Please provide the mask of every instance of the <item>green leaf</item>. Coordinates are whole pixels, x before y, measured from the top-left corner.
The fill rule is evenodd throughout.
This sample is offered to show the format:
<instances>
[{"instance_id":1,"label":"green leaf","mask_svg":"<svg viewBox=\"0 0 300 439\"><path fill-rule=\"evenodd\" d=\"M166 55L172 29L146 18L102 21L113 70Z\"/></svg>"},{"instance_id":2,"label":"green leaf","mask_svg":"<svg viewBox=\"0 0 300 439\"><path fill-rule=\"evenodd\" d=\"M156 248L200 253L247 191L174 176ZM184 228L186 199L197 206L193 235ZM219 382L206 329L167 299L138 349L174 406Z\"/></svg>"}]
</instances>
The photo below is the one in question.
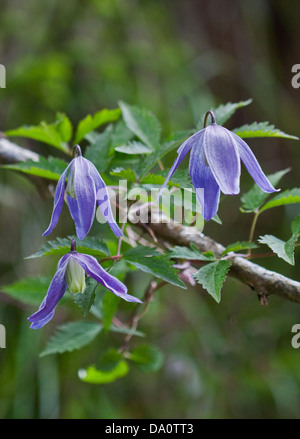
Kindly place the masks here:
<instances>
[{"instance_id":1,"label":"green leaf","mask_svg":"<svg viewBox=\"0 0 300 439\"><path fill-rule=\"evenodd\" d=\"M299 234L300 232L300 215L298 215L292 222L291 227L292 233L295 234Z\"/></svg>"},{"instance_id":2,"label":"green leaf","mask_svg":"<svg viewBox=\"0 0 300 439\"><path fill-rule=\"evenodd\" d=\"M81 369L78 371L78 375L81 381L92 384L104 384L114 382L114 381L127 375L129 371L129 367L126 361L123 360L118 363L113 370L109 371L103 371L99 370L94 366L90 366L86 369Z\"/></svg>"},{"instance_id":3,"label":"green leaf","mask_svg":"<svg viewBox=\"0 0 300 439\"><path fill-rule=\"evenodd\" d=\"M84 292L82 293L73 294L74 298L74 303L78 305L82 310L82 314L84 318L85 317L89 311L93 304L95 299L95 293L96 289L99 284L96 280L90 277L89 276L86 280L86 288Z\"/></svg>"},{"instance_id":4,"label":"green leaf","mask_svg":"<svg viewBox=\"0 0 300 439\"><path fill-rule=\"evenodd\" d=\"M81 369L78 371L78 375L81 380L88 383L95 384L102 384L114 382L117 379L123 377L127 375L129 371L129 367L127 363L123 358L119 352L113 349L109 349L103 356L98 367L90 366L86 369Z\"/></svg>"},{"instance_id":5,"label":"green leaf","mask_svg":"<svg viewBox=\"0 0 300 439\"><path fill-rule=\"evenodd\" d=\"M135 171L136 175L142 179L153 167L157 165L158 160L162 159L165 155L173 150L177 147L178 148L186 139L185 137L181 140L171 141L162 144L159 149L148 155L143 160L139 161L138 166L135 167Z\"/></svg>"},{"instance_id":6,"label":"green leaf","mask_svg":"<svg viewBox=\"0 0 300 439\"><path fill-rule=\"evenodd\" d=\"M135 173L132 169L129 168L125 170L126 169L120 168L114 168L109 174L118 177L120 178L118 179L124 179L129 181L130 182L136 182L137 180Z\"/></svg>"},{"instance_id":7,"label":"green leaf","mask_svg":"<svg viewBox=\"0 0 300 439\"><path fill-rule=\"evenodd\" d=\"M88 135L88 139L90 143L86 149L84 157L93 163L99 172L105 171L108 167L113 157L111 153L111 144L113 132L113 126L109 125L102 133L97 133L92 136Z\"/></svg>"},{"instance_id":8,"label":"green leaf","mask_svg":"<svg viewBox=\"0 0 300 439\"><path fill-rule=\"evenodd\" d=\"M214 109L214 114L216 119L216 123L220 125L224 125L235 112L240 108L247 106L252 103L253 100L251 98L245 101L241 101L237 103L232 103L230 102L220 106Z\"/></svg>"},{"instance_id":9,"label":"green leaf","mask_svg":"<svg viewBox=\"0 0 300 439\"><path fill-rule=\"evenodd\" d=\"M213 253L211 252L206 252L204 253L200 252L198 248L193 247L193 249L187 247L175 246L168 253L171 258L183 259L190 260L213 261L215 261L215 257Z\"/></svg>"},{"instance_id":10,"label":"green leaf","mask_svg":"<svg viewBox=\"0 0 300 439\"><path fill-rule=\"evenodd\" d=\"M23 137L28 138L43 142L55 147L66 152L69 150L67 143L71 139L72 131L72 127L70 122L66 115L61 113L57 113L55 123L49 124L43 121L37 126L23 126L16 129L10 130L5 132L6 136Z\"/></svg>"},{"instance_id":11,"label":"green leaf","mask_svg":"<svg viewBox=\"0 0 300 439\"><path fill-rule=\"evenodd\" d=\"M221 289L226 277L226 275L229 269L231 264L231 260L222 260L210 263L200 268L194 276L195 280L200 284L201 284L203 288L207 290L210 295L219 303L221 299Z\"/></svg>"},{"instance_id":12,"label":"green leaf","mask_svg":"<svg viewBox=\"0 0 300 439\"><path fill-rule=\"evenodd\" d=\"M57 123L56 127L61 139L65 144L71 140L73 132L73 128L70 120L66 115L62 113L58 113L57 116Z\"/></svg>"},{"instance_id":13,"label":"green leaf","mask_svg":"<svg viewBox=\"0 0 300 439\"><path fill-rule=\"evenodd\" d=\"M242 138L255 138L260 137L283 138L290 139L299 140L299 138L295 136L289 135L278 129L268 122L254 122L251 124L247 124L233 130L235 134Z\"/></svg>"},{"instance_id":14,"label":"green leaf","mask_svg":"<svg viewBox=\"0 0 300 439\"><path fill-rule=\"evenodd\" d=\"M180 279L177 274L176 270L172 267L173 263L167 255L163 255L152 248L144 246L138 246L131 249L123 254L123 259L136 267L142 271L153 275L156 277L160 278L171 284L178 286L182 288L186 288L184 284Z\"/></svg>"},{"instance_id":15,"label":"green leaf","mask_svg":"<svg viewBox=\"0 0 300 439\"><path fill-rule=\"evenodd\" d=\"M79 143L87 134L96 129L100 126L106 123L113 122L119 119L121 113L120 109L114 109L110 110L108 109L104 109L92 115L88 115L83 119L78 124L75 136L74 143Z\"/></svg>"},{"instance_id":16,"label":"green leaf","mask_svg":"<svg viewBox=\"0 0 300 439\"><path fill-rule=\"evenodd\" d=\"M130 155L139 154L148 154L152 152L152 149L145 145L141 142L137 141L130 141L132 142L115 147L115 151Z\"/></svg>"},{"instance_id":17,"label":"green leaf","mask_svg":"<svg viewBox=\"0 0 300 439\"><path fill-rule=\"evenodd\" d=\"M152 150L155 150L159 147L161 131L161 127L159 122L157 118L149 111L135 106L129 105L123 102L120 102L119 105L122 111L122 115L125 123L128 128L146 145Z\"/></svg>"},{"instance_id":18,"label":"green leaf","mask_svg":"<svg viewBox=\"0 0 300 439\"><path fill-rule=\"evenodd\" d=\"M46 295L48 289L51 281L51 277L38 276L34 277L29 277L23 278L14 282L10 284L1 286L1 291L5 293L14 299L18 300L26 304L35 306L39 306L42 301Z\"/></svg>"},{"instance_id":19,"label":"green leaf","mask_svg":"<svg viewBox=\"0 0 300 439\"><path fill-rule=\"evenodd\" d=\"M300 234L296 233L291 236L291 238L286 242L285 247L285 251L293 266L295 264L294 257L295 245L297 242Z\"/></svg>"},{"instance_id":20,"label":"green leaf","mask_svg":"<svg viewBox=\"0 0 300 439\"><path fill-rule=\"evenodd\" d=\"M258 247L255 243L251 242L244 241L240 242L238 241L227 246L221 255L221 257L222 257L230 252L238 252L244 250L250 249L254 249Z\"/></svg>"},{"instance_id":21,"label":"green leaf","mask_svg":"<svg viewBox=\"0 0 300 439\"><path fill-rule=\"evenodd\" d=\"M188 169L178 169L171 179L168 183L169 186L192 189L193 187L189 174ZM155 185L153 184L162 185L168 175L169 169L158 174L151 173L147 175L141 179L141 184L150 184Z\"/></svg>"},{"instance_id":22,"label":"green leaf","mask_svg":"<svg viewBox=\"0 0 300 439\"><path fill-rule=\"evenodd\" d=\"M186 139L193 135L195 132L195 130L194 129L191 129L187 130L179 130L170 134L168 137L168 141L171 142L172 141L178 142L178 141L182 143L182 139Z\"/></svg>"},{"instance_id":23,"label":"green leaf","mask_svg":"<svg viewBox=\"0 0 300 439\"><path fill-rule=\"evenodd\" d=\"M245 101L241 101L237 103L231 103L231 102L224 104L212 109L216 119L216 123L220 125L224 125L227 121L238 109L248 105L252 102L252 99L249 99ZM197 125L197 130L199 130L203 128L205 113L200 119L199 123ZM208 120L210 123L209 119Z\"/></svg>"},{"instance_id":24,"label":"green leaf","mask_svg":"<svg viewBox=\"0 0 300 439\"><path fill-rule=\"evenodd\" d=\"M109 251L107 245L102 241L97 238L91 237L87 237L80 241L76 236L73 235L66 238L57 238L53 241L49 241L37 252L27 257L26 259L35 258L44 256L55 255L63 255L70 252L71 242L74 238L76 242L76 248L78 252L94 256L98 256L109 255Z\"/></svg>"},{"instance_id":25,"label":"green leaf","mask_svg":"<svg viewBox=\"0 0 300 439\"><path fill-rule=\"evenodd\" d=\"M294 188L294 189L283 192L274 197L264 205L262 207L259 212L261 213L262 212L271 208L287 205L291 204L300 203L300 188Z\"/></svg>"},{"instance_id":26,"label":"green leaf","mask_svg":"<svg viewBox=\"0 0 300 439\"><path fill-rule=\"evenodd\" d=\"M146 184L162 186L166 178L163 176L159 174L149 173L141 179L141 184L147 185ZM175 186L176 185L171 182L169 180L168 185L173 186L173 185ZM176 186L178 186L177 184Z\"/></svg>"},{"instance_id":27,"label":"green leaf","mask_svg":"<svg viewBox=\"0 0 300 439\"><path fill-rule=\"evenodd\" d=\"M250 190L241 197L242 206L241 210L244 212L253 212L257 210L263 204L266 199L270 194L265 192L261 190L257 184L254 184ZM274 187L278 184L282 177L287 174L291 170L288 167L287 169L279 171L275 173L268 175L267 177L271 183Z\"/></svg>"},{"instance_id":28,"label":"green leaf","mask_svg":"<svg viewBox=\"0 0 300 439\"><path fill-rule=\"evenodd\" d=\"M102 319L103 326L105 330L109 330L111 325L111 323L117 309L118 304L120 300L121 299L117 296L108 291L106 291L102 301L102 305L101 309Z\"/></svg>"},{"instance_id":29,"label":"green leaf","mask_svg":"<svg viewBox=\"0 0 300 439\"><path fill-rule=\"evenodd\" d=\"M54 335L50 339L45 348L40 355L41 357L47 355L51 354L69 352L80 349L85 346L92 342L95 338L102 330L102 326L98 323L86 321L77 321L75 322L71 322L58 327Z\"/></svg>"},{"instance_id":30,"label":"green leaf","mask_svg":"<svg viewBox=\"0 0 300 439\"><path fill-rule=\"evenodd\" d=\"M161 368L164 360L164 357L161 351L156 347L145 344L139 346L132 350L129 354L129 360L135 363L137 368L144 372L155 372Z\"/></svg>"},{"instance_id":31,"label":"green leaf","mask_svg":"<svg viewBox=\"0 0 300 439\"><path fill-rule=\"evenodd\" d=\"M293 234L291 238L287 242L283 241L276 237L272 235L267 235L261 236L258 240L260 243L268 245L271 250L279 257L284 260L289 264L294 265L294 248L298 238L298 234Z\"/></svg>"},{"instance_id":32,"label":"green leaf","mask_svg":"<svg viewBox=\"0 0 300 439\"><path fill-rule=\"evenodd\" d=\"M132 131L128 129L124 121L120 120L114 124L114 131L112 135L112 147L114 148L125 144L134 138L134 133L132 133Z\"/></svg>"},{"instance_id":33,"label":"green leaf","mask_svg":"<svg viewBox=\"0 0 300 439\"><path fill-rule=\"evenodd\" d=\"M61 175L65 170L67 166L67 162L58 158L52 157L45 158L39 155L39 161L28 160L24 162L20 162L16 164L4 165L1 167L8 169L48 179L58 181Z\"/></svg>"}]
</instances>

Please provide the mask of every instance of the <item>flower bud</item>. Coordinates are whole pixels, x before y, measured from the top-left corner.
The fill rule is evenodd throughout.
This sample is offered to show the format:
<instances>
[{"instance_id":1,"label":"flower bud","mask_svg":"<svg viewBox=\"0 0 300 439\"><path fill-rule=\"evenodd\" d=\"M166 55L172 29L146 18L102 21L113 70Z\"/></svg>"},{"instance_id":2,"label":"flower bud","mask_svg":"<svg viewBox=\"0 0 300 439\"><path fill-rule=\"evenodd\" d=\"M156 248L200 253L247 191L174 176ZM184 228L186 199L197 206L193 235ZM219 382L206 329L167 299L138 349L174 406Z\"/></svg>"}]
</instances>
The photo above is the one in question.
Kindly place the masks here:
<instances>
[{"instance_id":1,"label":"flower bud","mask_svg":"<svg viewBox=\"0 0 300 439\"><path fill-rule=\"evenodd\" d=\"M85 272L84 270L78 262L72 257L71 257L68 263L65 274L65 279L67 283L70 292L74 294L79 293L83 293L86 287L85 278Z\"/></svg>"}]
</instances>

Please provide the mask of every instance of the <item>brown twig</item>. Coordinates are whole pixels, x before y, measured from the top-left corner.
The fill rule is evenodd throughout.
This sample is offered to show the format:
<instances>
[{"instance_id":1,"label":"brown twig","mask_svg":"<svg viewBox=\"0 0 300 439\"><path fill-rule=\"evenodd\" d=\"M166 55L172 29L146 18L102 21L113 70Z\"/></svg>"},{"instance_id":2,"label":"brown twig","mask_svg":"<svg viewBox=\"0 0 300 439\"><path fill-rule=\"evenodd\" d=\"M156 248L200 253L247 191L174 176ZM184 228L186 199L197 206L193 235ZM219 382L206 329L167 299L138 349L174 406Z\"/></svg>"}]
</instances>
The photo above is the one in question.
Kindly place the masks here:
<instances>
[{"instance_id":1,"label":"brown twig","mask_svg":"<svg viewBox=\"0 0 300 439\"><path fill-rule=\"evenodd\" d=\"M130 328L131 332L125 336L123 344L118 351L123 352L124 356L126 356L126 352L129 347L129 343L137 328L139 320L147 313L150 304L153 299L155 292L162 287L168 282L162 281L159 283L156 282L156 280L152 280L147 288L143 297L143 305L137 304L131 315L128 323L126 326ZM140 308L142 311L138 312ZM142 305L142 310L141 308Z\"/></svg>"},{"instance_id":2,"label":"brown twig","mask_svg":"<svg viewBox=\"0 0 300 439\"><path fill-rule=\"evenodd\" d=\"M271 271L252 262L243 257L233 254L227 258L231 261L231 265L229 275L237 279L258 293L259 297L266 297L273 294L294 302L300 303L300 282L288 278L276 272ZM217 259L222 257L221 256L226 247L201 233L195 228L176 223L161 214L156 214L152 210L151 217L154 221L150 224L156 236L174 245L184 246L189 247L192 243L196 245L201 252L212 251Z\"/></svg>"}]
</instances>

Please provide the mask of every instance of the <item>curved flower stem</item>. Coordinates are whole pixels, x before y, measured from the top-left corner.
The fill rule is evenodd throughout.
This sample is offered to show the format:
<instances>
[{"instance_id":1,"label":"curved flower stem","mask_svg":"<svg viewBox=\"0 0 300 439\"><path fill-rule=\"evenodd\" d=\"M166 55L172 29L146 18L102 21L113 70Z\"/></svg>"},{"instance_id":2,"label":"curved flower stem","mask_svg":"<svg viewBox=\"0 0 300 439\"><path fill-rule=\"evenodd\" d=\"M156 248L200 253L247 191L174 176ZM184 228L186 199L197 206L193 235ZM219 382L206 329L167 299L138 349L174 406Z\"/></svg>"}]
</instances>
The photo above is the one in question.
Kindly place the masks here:
<instances>
[{"instance_id":1,"label":"curved flower stem","mask_svg":"<svg viewBox=\"0 0 300 439\"><path fill-rule=\"evenodd\" d=\"M77 144L78 145L74 145L73 150L73 157L75 158L81 156L82 156L82 154L80 146Z\"/></svg>"},{"instance_id":2,"label":"curved flower stem","mask_svg":"<svg viewBox=\"0 0 300 439\"><path fill-rule=\"evenodd\" d=\"M74 239L72 239L71 244L71 252L74 252L72 251L76 252L76 240Z\"/></svg>"},{"instance_id":3,"label":"curved flower stem","mask_svg":"<svg viewBox=\"0 0 300 439\"><path fill-rule=\"evenodd\" d=\"M217 122L216 121L214 113L210 110L205 114L204 123L204 128L206 127L207 121L208 116L210 115L211 119L211 123L213 124Z\"/></svg>"}]
</instances>

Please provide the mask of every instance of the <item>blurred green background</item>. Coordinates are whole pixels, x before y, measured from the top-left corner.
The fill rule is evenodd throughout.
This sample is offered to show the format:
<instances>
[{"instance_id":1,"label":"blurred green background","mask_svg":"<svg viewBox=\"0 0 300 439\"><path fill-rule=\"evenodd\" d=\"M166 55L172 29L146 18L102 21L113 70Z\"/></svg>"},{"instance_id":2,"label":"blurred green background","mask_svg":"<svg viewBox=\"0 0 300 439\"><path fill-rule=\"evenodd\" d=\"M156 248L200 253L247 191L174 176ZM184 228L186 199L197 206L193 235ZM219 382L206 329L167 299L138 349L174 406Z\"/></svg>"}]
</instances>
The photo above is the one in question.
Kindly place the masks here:
<instances>
[{"instance_id":1,"label":"blurred green background","mask_svg":"<svg viewBox=\"0 0 300 439\"><path fill-rule=\"evenodd\" d=\"M253 103L237 112L227 126L231 128L255 121L267 120L287 133L299 136L300 92L291 86L291 67L298 62L299 23L300 3L294 0L288 2L257 0L249 2L228 0L75 0L71 2L2 0L0 20L0 63L6 65L7 89L0 89L0 130L7 130L25 124L36 124L43 120L53 122L57 110L66 113L75 124L86 115L104 108L115 108L120 100L148 108L161 120L165 137L172 131L194 127L201 113L216 105L253 98ZM0 294L0 321L7 329L7 349L0 349L0 418L300 418L300 392L299 352L291 346L291 327L300 321L300 306L271 296L269 306L263 307L250 289L234 280L227 279L222 292L222 302L218 306L199 286L188 291L165 287L159 291L146 316L141 320L139 328L148 335L146 340L162 348L166 360L160 372L145 374L133 368L127 377L110 384L95 386L78 381L78 369L95 361L108 342L105 335L88 347L76 352L39 358L38 354L57 324L81 317L80 313L60 306L51 324L41 331L31 331L26 319L33 309ZM48 223L53 201L41 199L35 188L21 174L0 170L0 286L24 276L42 274L52 276L57 262L53 257L27 261L23 259L38 250L45 241L41 236ZM253 139L249 143L267 174L292 166L282 185L282 189L298 186L300 160L299 142L279 139ZM221 203L219 214L224 226L211 222L205 226L205 233L224 244L247 239L251 218L240 214L238 196ZM256 235L267 233L286 239L290 236L289 223L299 212L299 205L291 208L278 208L260 217ZM265 266L300 281L296 251L296 269L277 259L261 261ZM47 146L20 138L20 144L45 155L50 152ZM57 236L73 233L72 224L66 213L66 220L56 228ZM128 287L144 289L147 280L137 274L128 279ZM249 189L252 181L243 169L242 193ZM170 165L175 154L165 160ZM116 347L120 341L115 334Z\"/></svg>"}]
</instances>

